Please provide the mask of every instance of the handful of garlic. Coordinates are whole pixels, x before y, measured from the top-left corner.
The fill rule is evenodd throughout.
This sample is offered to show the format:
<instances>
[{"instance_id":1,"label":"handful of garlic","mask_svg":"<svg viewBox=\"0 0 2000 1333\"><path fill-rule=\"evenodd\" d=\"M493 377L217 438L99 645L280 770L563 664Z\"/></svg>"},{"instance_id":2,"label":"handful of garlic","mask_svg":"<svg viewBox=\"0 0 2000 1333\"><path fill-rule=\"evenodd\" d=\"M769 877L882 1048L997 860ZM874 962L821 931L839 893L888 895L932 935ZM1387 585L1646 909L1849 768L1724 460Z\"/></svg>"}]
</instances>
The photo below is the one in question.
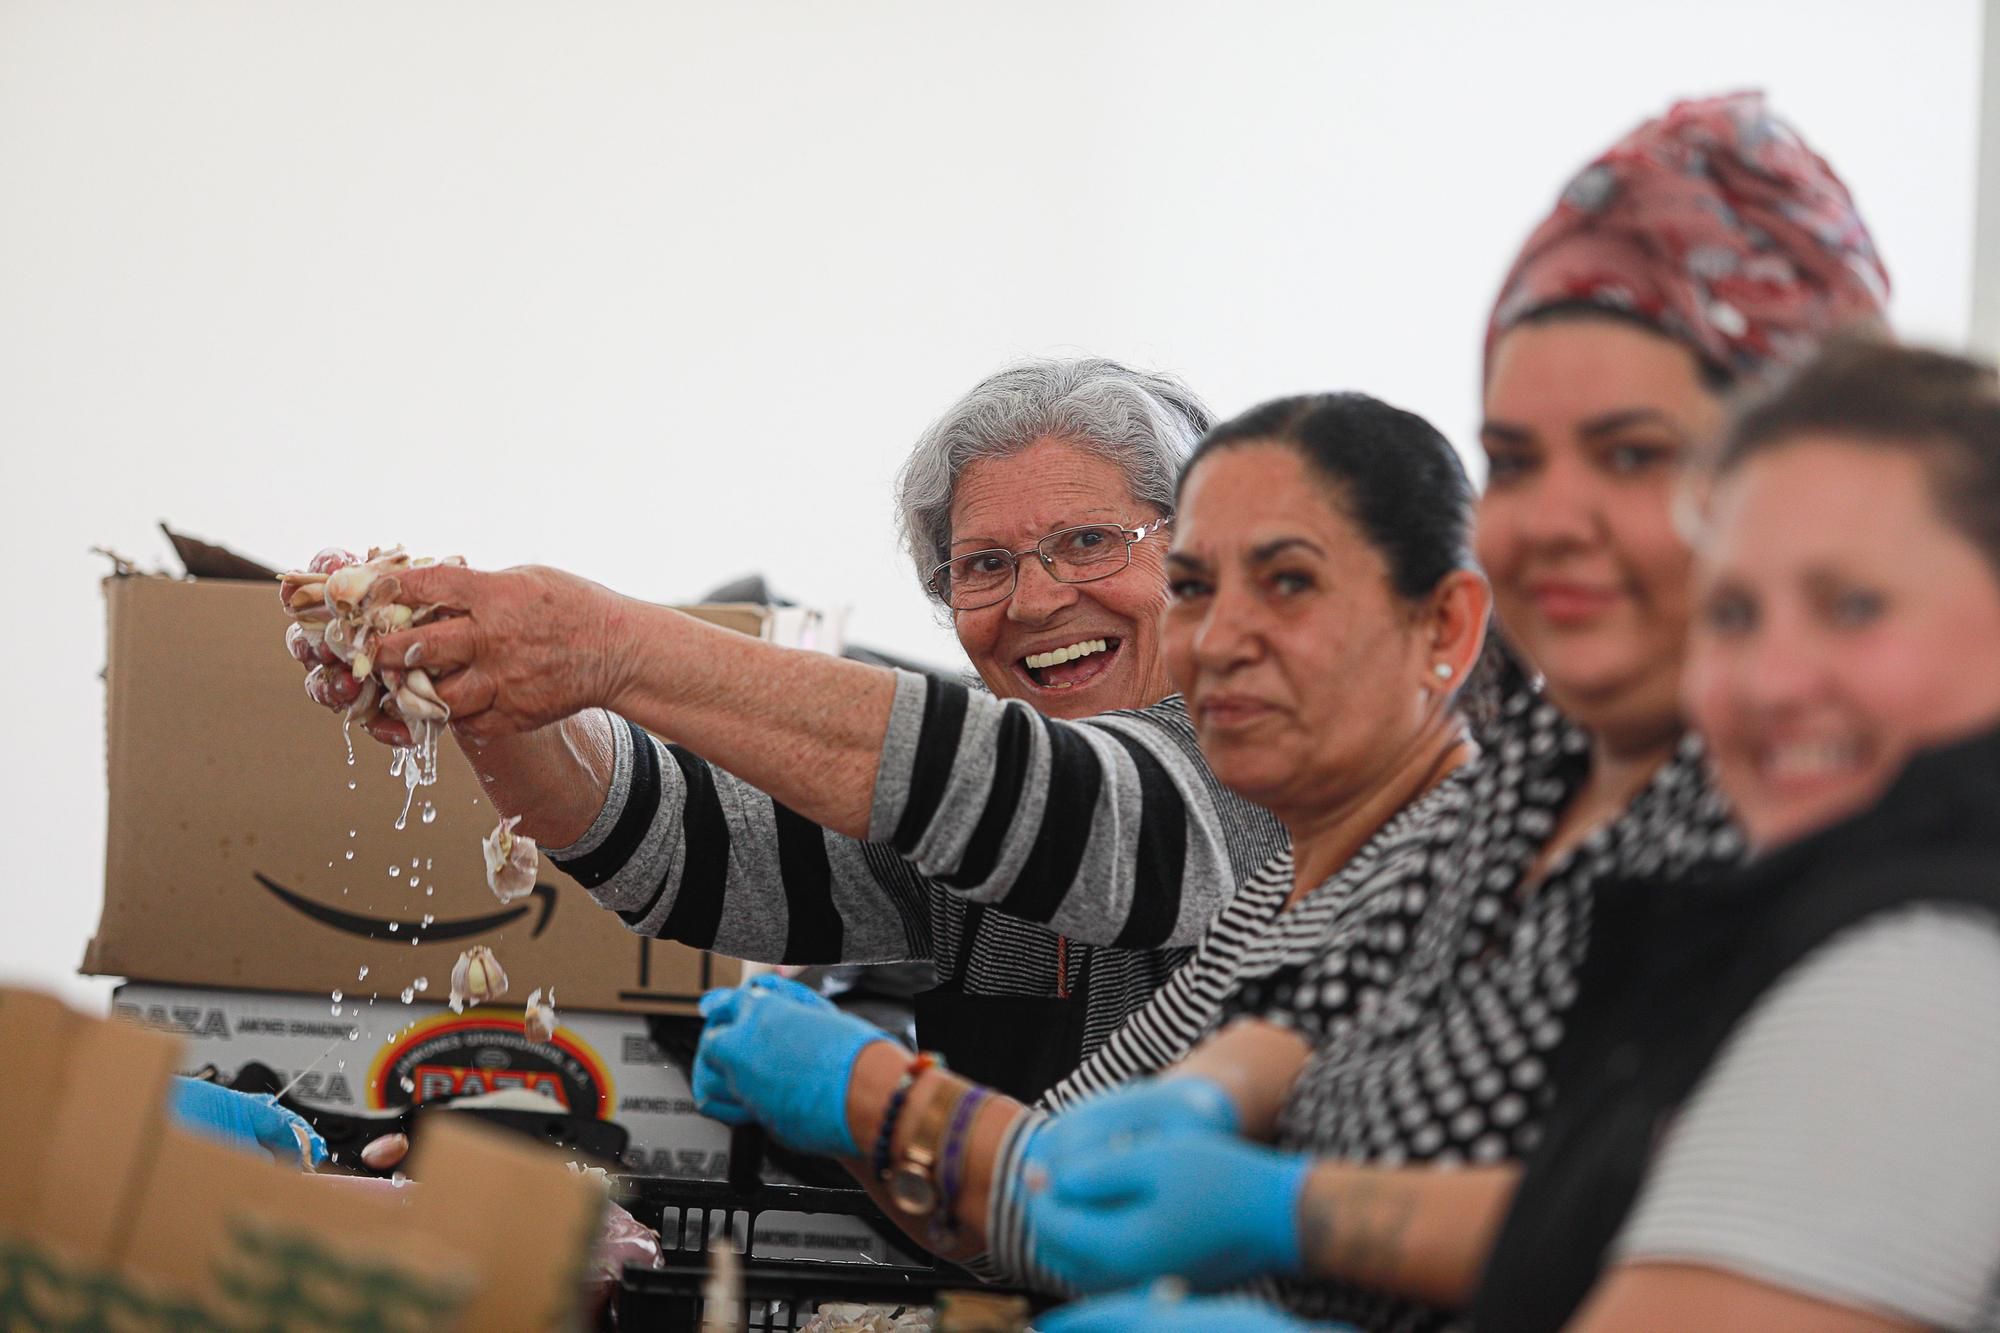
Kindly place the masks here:
<instances>
[{"instance_id":1,"label":"handful of garlic","mask_svg":"<svg viewBox=\"0 0 2000 1333\"><path fill-rule=\"evenodd\" d=\"M436 618L436 606L411 607L395 601L402 589L400 572L433 564L464 565L461 556L435 560L412 557L400 547L371 548L365 561L340 548L325 548L304 568L280 576L281 601L294 622L287 630L287 646L296 658L311 667L306 684L308 695L325 706L346 706L346 719L365 723L380 715L403 721L412 735L411 753L399 757L397 768L414 760L408 774L412 787L435 781L436 736L450 714L424 669L377 662L375 640ZM337 663L346 666L354 681L352 695L327 669Z\"/></svg>"},{"instance_id":2,"label":"handful of garlic","mask_svg":"<svg viewBox=\"0 0 2000 1333\"><path fill-rule=\"evenodd\" d=\"M502 903L509 903L534 891L538 866L538 847L533 839L513 831L521 817L516 816L503 819L481 842L488 886Z\"/></svg>"},{"instance_id":3,"label":"handful of garlic","mask_svg":"<svg viewBox=\"0 0 2000 1333\"><path fill-rule=\"evenodd\" d=\"M488 946L477 945L460 954L452 970L448 1005L455 1012L462 1012L467 1004L475 1004L504 996L508 988L508 979L497 958Z\"/></svg>"}]
</instances>

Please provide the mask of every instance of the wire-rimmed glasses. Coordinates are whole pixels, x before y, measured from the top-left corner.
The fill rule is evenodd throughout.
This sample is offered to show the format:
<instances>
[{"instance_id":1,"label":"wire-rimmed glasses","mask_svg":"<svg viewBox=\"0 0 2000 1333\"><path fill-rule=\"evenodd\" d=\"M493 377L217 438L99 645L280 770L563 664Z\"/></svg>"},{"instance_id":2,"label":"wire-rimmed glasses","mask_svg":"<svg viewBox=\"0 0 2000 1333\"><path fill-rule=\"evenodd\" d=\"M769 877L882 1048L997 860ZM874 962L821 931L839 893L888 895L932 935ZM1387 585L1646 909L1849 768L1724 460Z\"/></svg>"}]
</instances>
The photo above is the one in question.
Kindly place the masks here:
<instances>
[{"instance_id":1,"label":"wire-rimmed glasses","mask_svg":"<svg viewBox=\"0 0 2000 1333\"><path fill-rule=\"evenodd\" d=\"M1132 546L1172 523L1169 515L1134 528L1112 523L1080 525L1061 529L1042 537L1035 545L1016 552L994 547L965 553L936 566L925 582L932 595L955 611L978 610L1006 600L1016 589L1020 558L1033 553L1053 580L1066 583L1090 582L1116 574L1129 566Z\"/></svg>"}]
</instances>

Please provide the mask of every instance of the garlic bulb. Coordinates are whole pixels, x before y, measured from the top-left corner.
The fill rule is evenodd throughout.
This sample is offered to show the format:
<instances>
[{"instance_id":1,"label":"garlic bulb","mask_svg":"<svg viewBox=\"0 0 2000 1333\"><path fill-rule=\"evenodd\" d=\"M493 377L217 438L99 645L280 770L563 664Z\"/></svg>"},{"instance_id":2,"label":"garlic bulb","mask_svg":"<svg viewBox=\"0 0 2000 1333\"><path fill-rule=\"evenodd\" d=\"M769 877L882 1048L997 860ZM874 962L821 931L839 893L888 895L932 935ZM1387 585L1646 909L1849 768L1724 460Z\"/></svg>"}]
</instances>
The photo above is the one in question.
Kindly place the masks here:
<instances>
[{"instance_id":1,"label":"garlic bulb","mask_svg":"<svg viewBox=\"0 0 2000 1333\"><path fill-rule=\"evenodd\" d=\"M482 842L487 883L498 899L505 904L531 893L535 886L539 859L537 845L533 839L513 831L521 817L516 816L502 820Z\"/></svg>"},{"instance_id":2,"label":"garlic bulb","mask_svg":"<svg viewBox=\"0 0 2000 1333\"><path fill-rule=\"evenodd\" d=\"M540 987L531 992L526 1004L524 1024L524 1033L532 1042L545 1043L551 1041L560 1023L554 1004L553 988L551 986L545 1000Z\"/></svg>"},{"instance_id":3,"label":"garlic bulb","mask_svg":"<svg viewBox=\"0 0 2000 1333\"><path fill-rule=\"evenodd\" d=\"M508 988L508 980L502 967L490 948L477 944L461 954L453 967L450 986L449 1007L455 1012L462 1012L467 1003L475 1004L504 996Z\"/></svg>"}]
</instances>

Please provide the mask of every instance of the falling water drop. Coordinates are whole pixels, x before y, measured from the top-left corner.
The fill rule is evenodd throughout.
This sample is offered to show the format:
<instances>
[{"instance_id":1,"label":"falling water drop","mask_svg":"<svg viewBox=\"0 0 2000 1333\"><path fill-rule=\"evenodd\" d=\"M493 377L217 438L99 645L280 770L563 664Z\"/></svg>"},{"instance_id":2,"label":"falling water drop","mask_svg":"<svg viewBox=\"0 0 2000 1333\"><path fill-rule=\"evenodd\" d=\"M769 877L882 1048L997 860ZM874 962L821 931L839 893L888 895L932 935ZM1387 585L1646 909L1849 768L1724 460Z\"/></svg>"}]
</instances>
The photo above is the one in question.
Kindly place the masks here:
<instances>
[{"instance_id":1,"label":"falling water drop","mask_svg":"<svg viewBox=\"0 0 2000 1333\"><path fill-rule=\"evenodd\" d=\"M402 1003L407 1005L413 1002L415 992L413 987L405 987L400 993L400 999Z\"/></svg>"},{"instance_id":2,"label":"falling water drop","mask_svg":"<svg viewBox=\"0 0 2000 1333\"><path fill-rule=\"evenodd\" d=\"M415 990L420 993L426 991L428 986L428 977L420 976L415 979L413 985Z\"/></svg>"},{"instance_id":3,"label":"falling water drop","mask_svg":"<svg viewBox=\"0 0 2000 1333\"><path fill-rule=\"evenodd\" d=\"M365 980L369 973L370 968L366 965L361 965L358 971L357 980Z\"/></svg>"},{"instance_id":4,"label":"falling water drop","mask_svg":"<svg viewBox=\"0 0 2000 1333\"><path fill-rule=\"evenodd\" d=\"M344 859L351 861L354 857L355 854L353 849L348 849L344 855Z\"/></svg>"},{"instance_id":5,"label":"falling water drop","mask_svg":"<svg viewBox=\"0 0 2000 1333\"><path fill-rule=\"evenodd\" d=\"M402 1090L407 1094L413 1094L415 1090L415 1085L413 1080L407 1076L403 1076L399 1081Z\"/></svg>"},{"instance_id":6,"label":"falling water drop","mask_svg":"<svg viewBox=\"0 0 2000 1333\"><path fill-rule=\"evenodd\" d=\"M331 1000L337 1006L343 999L343 990L336 989L331 992Z\"/></svg>"},{"instance_id":7,"label":"falling water drop","mask_svg":"<svg viewBox=\"0 0 2000 1333\"><path fill-rule=\"evenodd\" d=\"M403 872L401 867L396 865L391 865L388 869L388 875L392 878L400 878Z\"/></svg>"},{"instance_id":8,"label":"falling water drop","mask_svg":"<svg viewBox=\"0 0 2000 1333\"><path fill-rule=\"evenodd\" d=\"M392 921L388 923L388 929L391 933L395 933L399 931L400 922Z\"/></svg>"},{"instance_id":9,"label":"falling water drop","mask_svg":"<svg viewBox=\"0 0 2000 1333\"><path fill-rule=\"evenodd\" d=\"M356 790L357 784L355 780L350 779L347 784L347 788L350 790Z\"/></svg>"},{"instance_id":10,"label":"falling water drop","mask_svg":"<svg viewBox=\"0 0 2000 1333\"><path fill-rule=\"evenodd\" d=\"M434 886L425 885L425 896L434 896Z\"/></svg>"},{"instance_id":11,"label":"falling water drop","mask_svg":"<svg viewBox=\"0 0 2000 1333\"><path fill-rule=\"evenodd\" d=\"M427 825L434 822L437 814L435 805L428 800L422 805L421 816L422 822Z\"/></svg>"}]
</instances>

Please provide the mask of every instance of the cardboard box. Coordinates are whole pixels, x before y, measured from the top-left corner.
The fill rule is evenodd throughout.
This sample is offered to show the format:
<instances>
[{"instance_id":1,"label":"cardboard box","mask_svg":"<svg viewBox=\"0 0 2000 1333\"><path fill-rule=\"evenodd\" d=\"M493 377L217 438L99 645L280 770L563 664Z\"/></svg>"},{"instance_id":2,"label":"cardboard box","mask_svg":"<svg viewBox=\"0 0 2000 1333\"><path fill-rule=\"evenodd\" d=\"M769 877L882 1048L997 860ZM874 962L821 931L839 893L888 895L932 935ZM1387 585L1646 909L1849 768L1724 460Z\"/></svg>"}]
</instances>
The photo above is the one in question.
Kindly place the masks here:
<instances>
[{"instance_id":1,"label":"cardboard box","mask_svg":"<svg viewBox=\"0 0 2000 1333\"><path fill-rule=\"evenodd\" d=\"M546 861L533 896L503 907L486 887L479 844L496 820L456 745L442 743L437 784L417 789L403 828L406 787L388 774L389 751L363 736L345 745L339 721L303 698L301 669L282 648L286 620L269 583L130 575L105 580L109 633L107 693L109 803L104 908L81 970L152 981L290 992L396 995L405 987L442 999L458 952L480 942L495 949L518 992L554 985L564 1009L690 1014L702 990L738 979L737 963L637 936ZM705 619L779 642L838 651L838 624L809 610L735 605L686 608Z\"/></svg>"},{"instance_id":2,"label":"cardboard box","mask_svg":"<svg viewBox=\"0 0 2000 1333\"><path fill-rule=\"evenodd\" d=\"M708 1180L727 1179L730 1134L727 1126L697 1114L687 1081L652 1041L647 1020L636 1015L564 1012L553 1042L537 1045L522 1037L523 1010L501 1004L481 1004L457 1015L441 1005L349 992L338 1006L319 998L128 983L114 993L115 1016L177 1035L184 1042L179 1073L214 1065L228 1081L246 1062L262 1062L287 1082L299 1079L293 1095L310 1105L351 1114L393 1110L444 1096L519 1088L551 1096L566 1109L617 1122L631 1134L624 1167L633 1174ZM771 1210L757 1219L758 1252L766 1257L885 1263L896 1257L880 1234L849 1216L807 1216Z\"/></svg>"},{"instance_id":3,"label":"cardboard box","mask_svg":"<svg viewBox=\"0 0 2000 1333\"><path fill-rule=\"evenodd\" d=\"M179 1056L174 1038L82 1015L31 991L0 989L0 1048L18 1076L0 1082L0 1248L0 1320L8 1329L197 1328L280 1330L574 1327L578 1324L579 1285L603 1204L601 1190L527 1143L470 1125L447 1123L425 1138L410 1168L421 1183L395 1199L373 1197L184 1132L171 1123L166 1110L169 1073Z\"/></svg>"}]
</instances>

